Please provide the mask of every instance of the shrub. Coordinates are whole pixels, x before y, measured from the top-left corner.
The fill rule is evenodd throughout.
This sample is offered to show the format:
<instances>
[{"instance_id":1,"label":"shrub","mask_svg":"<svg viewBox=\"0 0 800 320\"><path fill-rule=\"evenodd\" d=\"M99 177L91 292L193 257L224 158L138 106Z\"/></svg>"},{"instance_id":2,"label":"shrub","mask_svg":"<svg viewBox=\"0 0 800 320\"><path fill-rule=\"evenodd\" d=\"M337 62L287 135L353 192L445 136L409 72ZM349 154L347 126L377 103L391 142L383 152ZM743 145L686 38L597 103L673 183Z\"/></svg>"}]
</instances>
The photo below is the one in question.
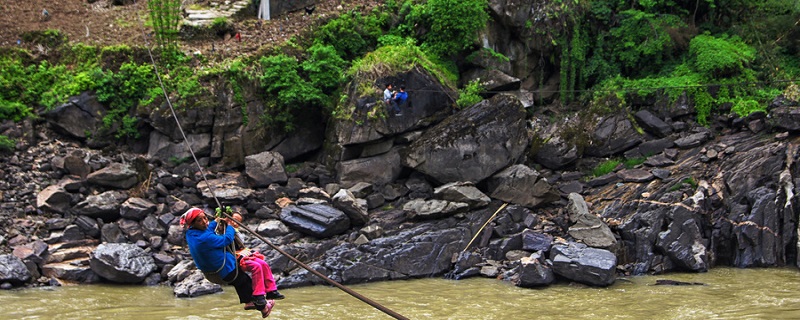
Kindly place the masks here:
<instances>
[{"instance_id":1,"label":"shrub","mask_svg":"<svg viewBox=\"0 0 800 320\"><path fill-rule=\"evenodd\" d=\"M284 54L262 57L260 63L263 73L258 77L264 91L269 97L269 109L262 118L268 126L281 126L286 132L294 130L295 113L305 107L322 104L325 99L323 92L301 77L298 71L300 66L297 60Z\"/></svg>"},{"instance_id":2,"label":"shrub","mask_svg":"<svg viewBox=\"0 0 800 320\"><path fill-rule=\"evenodd\" d=\"M465 87L459 90L459 96L456 102L457 106L461 109L471 106L483 100L483 98L481 95L485 90L479 79L475 79L467 84Z\"/></svg>"},{"instance_id":3,"label":"shrub","mask_svg":"<svg viewBox=\"0 0 800 320\"><path fill-rule=\"evenodd\" d=\"M308 76L311 86L322 89L325 93L329 93L338 87L341 81L343 73L343 69L347 63L337 54L336 49L330 45L324 45L318 42L316 43L307 50L308 55L307 59L302 62L301 66L303 70Z\"/></svg>"},{"instance_id":4,"label":"shrub","mask_svg":"<svg viewBox=\"0 0 800 320\"><path fill-rule=\"evenodd\" d=\"M315 35L318 41L324 44L331 45L336 49L338 56L346 60L352 60L362 55L376 46L378 37L382 35L382 27L385 23L377 15L370 15L364 16L360 13L356 11L351 11L340 16L330 21L318 29Z\"/></svg>"},{"instance_id":5,"label":"shrub","mask_svg":"<svg viewBox=\"0 0 800 320\"><path fill-rule=\"evenodd\" d=\"M488 0L428 0L424 13L429 23L429 30L424 36L424 41L422 47L439 56L449 56L467 49L476 42L480 30L484 29L489 18L487 10L488 6Z\"/></svg>"},{"instance_id":6,"label":"shrub","mask_svg":"<svg viewBox=\"0 0 800 320\"><path fill-rule=\"evenodd\" d=\"M703 74L709 78L720 77L728 77L741 73L745 66L752 62L755 58L755 50L746 44L737 37L716 37L706 34L696 36L690 41L689 53L694 59L694 69Z\"/></svg>"},{"instance_id":7,"label":"shrub","mask_svg":"<svg viewBox=\"0 0 800 320\"><path fill-rule=\"evenodd\" d=\"M2 152L6 152L14 150L16 141L8 137L4 135L0 135L0 151Z\"/></svg>"}]
</instances>

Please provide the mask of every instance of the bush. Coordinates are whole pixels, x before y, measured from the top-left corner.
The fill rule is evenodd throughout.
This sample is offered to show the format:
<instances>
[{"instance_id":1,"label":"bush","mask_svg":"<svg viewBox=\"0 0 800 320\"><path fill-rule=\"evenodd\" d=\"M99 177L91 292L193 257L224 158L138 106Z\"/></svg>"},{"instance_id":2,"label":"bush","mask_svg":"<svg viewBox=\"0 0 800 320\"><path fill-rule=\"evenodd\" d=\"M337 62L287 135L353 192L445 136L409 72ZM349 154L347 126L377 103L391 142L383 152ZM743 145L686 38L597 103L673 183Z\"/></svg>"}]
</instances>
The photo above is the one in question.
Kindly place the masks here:
<instances>
[{"instance_id":1,"label":"bush","mask_svg":"<svg viewBox=\"0 0 800 320\"><path fill-rule=\"evenodd\" d=\"M479 79L475 79L467 84L465 87L459 90L459 96L456 102L457 106L461 109L471 106L483 100L483 98L481 95L485 90Z\"/></svg>"},{"instance_id":2,"label":"bush","mask_svg":"<svg viewBox=\"0 0 800 320\"><path fill-rule=\"evenodd\" d=\"M6 152L14 150L16 142L8 137L4 135L0 135L0 151L2 152Z\"/></svg>"},{"instance_id":3,"label":"bush","mask_svg":"<svg viewBox=\"0 0 800 320\"><path fill-rule=\"evenodd\" d=\"M429 23L429 30L424 36L422 47L439 56L451 56L468 48L477 42L479 31L485 28L489 18L487 10L488 6L488 0L428 0L424 13Z\"/></svg>"},{"instance_id":4,"label":"bush","mask_svg":"<svg viewBox=\"0 0 800 320\"><path fill-rule=\"evenodd\" d=\"M330 45L324 45L320 43L316 43L307 50L308 55L307 59L302 62L301 67L310 80L311 86L322 89L325 93L329 93L338 87L341 81L343 73L343 69L346 63L337 53L336 49Z\"/></svg>"},{"instance_id":5,"label":"bush","mask_svg":"<svg viewBox=\"0 0 800 320\"><path fill-rule=\"evenodd\" d=\"M697 36L690 41L689 54L693 57L694 63L694 69L711 79L715 77L728 77L740 74L745 67L755 59L755 50L746 44L737 37L727 37L723 36L718 38L707 34Z\"/></svg>"},{"instance_id":6,"label":"bush","mask_svg":"<svg viewBox=\"0 0 800 320\"><path fill-rule=\"evenodd\" d=\"M377 39L383 34L382 27L385 23L379 16L373 15L363 16L360 12L352 11L335 18L324 25L315 34L317 40L323 44L334 46L338 56L346 60L352 60L375 48L377 43Z\"/></svg>"},{"instance_id":7,"label":"bush","mask_svg":"<svg viewBox=\"0 0 800 320\"><path fill-rule=\"evenodd\" d=\"M322 104L325 100L323 92L301 77L299 73L300 65L296 59L283 54L273 56L261 57L260 62L263 72L259 77L261 85L269 99L269 108L262 118L267 126L280 126L287 132L294 130L295 114L304 107Z\"/></svg>"}]
</instances>

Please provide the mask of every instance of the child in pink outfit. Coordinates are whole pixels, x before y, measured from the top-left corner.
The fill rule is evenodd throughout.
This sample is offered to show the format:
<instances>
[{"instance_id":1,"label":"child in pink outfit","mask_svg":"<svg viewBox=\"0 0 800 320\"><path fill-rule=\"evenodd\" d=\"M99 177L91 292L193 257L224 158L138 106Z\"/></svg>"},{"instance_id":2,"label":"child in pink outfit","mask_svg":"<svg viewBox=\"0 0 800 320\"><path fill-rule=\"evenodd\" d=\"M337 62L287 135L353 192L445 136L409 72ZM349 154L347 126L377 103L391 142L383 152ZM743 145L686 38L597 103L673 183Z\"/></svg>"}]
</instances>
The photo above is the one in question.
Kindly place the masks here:
<instances>
[{"instance_id":1,"label":"child in pink outfit","mask_svg":"<svg viewBox=\"0 0 800 320\"><path fill-rule=\"evenodd\" d=\"M271 269L262 254L254 250L243 247L236 247L236 255L240 265L244 271L250 274L252 279L253 297L265 297L266 300L278 300L285 297L277 291L277 287ZM242 216L238 213L233 213L233 220L237 223L242 223ZM238 231L235 237L240 237ZM240 240L236 242L242 243Z\"/></svg>"}]
</instances>

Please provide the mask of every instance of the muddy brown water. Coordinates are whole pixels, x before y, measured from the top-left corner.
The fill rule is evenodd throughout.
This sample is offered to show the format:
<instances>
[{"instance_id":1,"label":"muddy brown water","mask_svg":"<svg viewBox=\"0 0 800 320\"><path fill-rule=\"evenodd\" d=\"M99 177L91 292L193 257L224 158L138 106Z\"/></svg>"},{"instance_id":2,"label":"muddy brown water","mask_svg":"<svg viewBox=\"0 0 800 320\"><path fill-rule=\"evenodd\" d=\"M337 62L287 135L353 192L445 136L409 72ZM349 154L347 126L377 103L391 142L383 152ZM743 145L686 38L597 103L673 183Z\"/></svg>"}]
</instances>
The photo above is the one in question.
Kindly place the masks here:
<instances>
[{"instance_id":1,"label":"muddy brown water","mask_svg":"<svg viewBox=\"0 0 800 320\"><path fill-rule=\"evenodd\" d=\"M458 281L439 279L424 279L388 282L350 286L356 291L410 319L800 319L800 271L794 268L774 269L746 269L718 268L703 274L676 274L622 278L609 288L593 288L577 285L561 284L539 289L525 289L492 279L476 278ZM258 312L242 310L231 287L223 293L188 299L174 298L170 287L83 285L64 287L0 291L0 318L5 319L260 319ZM393 319L379 311L335 288L318 286L281 290L288 298L279 302L269 319ZM705 283L705 286L653 286L658 279Z\"/></svg>"}]
</instances>

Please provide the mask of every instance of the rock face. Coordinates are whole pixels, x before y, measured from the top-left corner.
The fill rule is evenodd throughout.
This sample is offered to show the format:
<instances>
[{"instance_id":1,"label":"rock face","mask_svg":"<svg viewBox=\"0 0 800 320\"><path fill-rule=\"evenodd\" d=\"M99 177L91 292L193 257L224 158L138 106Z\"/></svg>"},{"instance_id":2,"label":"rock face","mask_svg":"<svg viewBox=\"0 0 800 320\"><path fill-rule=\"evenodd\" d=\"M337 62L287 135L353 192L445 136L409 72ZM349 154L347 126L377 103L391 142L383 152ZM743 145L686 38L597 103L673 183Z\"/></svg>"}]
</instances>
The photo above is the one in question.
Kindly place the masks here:
<instances>
[{"instance_id":1,"label":"rock face","mask_svg":"<svg viewBox=\"0 0 800 320\"><path fill-rule=\"evenodd\" d=\"M419 171L442 183L464 181L477 183L510 164L521 155L529 140L525 126L525 112L518 99L510 95L499 95L460 112L426 132L409 147L407 155L403 159L404 165Z\"/></svg>"},{"instance_id":2,"label":"rock face","mask_svg":"<svg viewBox=\"0 0 800 320\"><path fill-rule=\"evenodd\" d=\"M288 178L285 171L283 157L280 153L268 151L245 157L245 174L247 177L251 187L266 187L273 183L284 183L288 181Z\"/></svg>"},{"instance_id":3,"label":"rock face","mask_svg":"<svg viewBox=\"0 0 800 320\"><path fill-rule=\"evenodd\" d=\"M138 283L143 281L152 271L156 270L156 266L153 257L137 246L133 244L125 244L110 243L99 245L91 256L90 264L93 271L102 277L112 282L121 283Z\"/></svg>"},{"instance_id":4,"label":"rock face","mask_svg":"<svg viewBox=\"0 0 800 320\"><path fill-rule=\"evenodd\" d=\"M86 139L88 134L94 134L102 124L101 118L106 114L106 108L92 95L86 92L78 96L73 98L67 103L57 107L44 115L45 119L58 130L75 138Z\"/></svg>"}]
</instances>

